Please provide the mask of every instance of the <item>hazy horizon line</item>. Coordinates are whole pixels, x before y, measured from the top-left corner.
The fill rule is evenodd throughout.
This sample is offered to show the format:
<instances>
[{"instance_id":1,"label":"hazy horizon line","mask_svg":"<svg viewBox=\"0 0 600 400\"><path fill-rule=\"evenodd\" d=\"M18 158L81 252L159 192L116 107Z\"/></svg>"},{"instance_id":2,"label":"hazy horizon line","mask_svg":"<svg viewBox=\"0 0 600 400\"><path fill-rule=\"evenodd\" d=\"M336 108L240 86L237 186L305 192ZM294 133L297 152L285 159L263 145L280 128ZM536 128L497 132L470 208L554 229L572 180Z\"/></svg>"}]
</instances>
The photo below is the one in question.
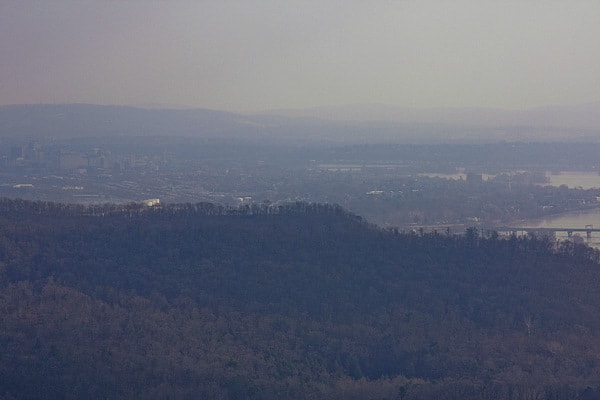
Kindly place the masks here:
<instances>
[{"instance_id":1,"label":"hazy horizon line","mask_svg":"<svg viewBox=\"0 0 600 400\"><path fill-rule=\"evenodd\" d=\"M220 108L215 108L180 104L158 103L152 102L136 104L103 103L87 102L48 102L26 103L13 103L1 104L0 107L23 106L51 106L84 105L91 106L132 108L152 110L168 110L181 111L204 110L230 113L244 115L263 115L271 113L275 113L299 111L312 111L357 108L361 107L366 108L375 108L391 110L412 110L416 111L437 110L487 110L511 112L558 108L572 108L600 104L600 100L574 103L556 103L518 108L514 108L470 105L472 106L431 106L427 107L419 106L407 106L378 102L362 102L318 105L314 105L302 107L288 107L268 108L255 111L244 111Z\"/></svg>"}]
</instances>

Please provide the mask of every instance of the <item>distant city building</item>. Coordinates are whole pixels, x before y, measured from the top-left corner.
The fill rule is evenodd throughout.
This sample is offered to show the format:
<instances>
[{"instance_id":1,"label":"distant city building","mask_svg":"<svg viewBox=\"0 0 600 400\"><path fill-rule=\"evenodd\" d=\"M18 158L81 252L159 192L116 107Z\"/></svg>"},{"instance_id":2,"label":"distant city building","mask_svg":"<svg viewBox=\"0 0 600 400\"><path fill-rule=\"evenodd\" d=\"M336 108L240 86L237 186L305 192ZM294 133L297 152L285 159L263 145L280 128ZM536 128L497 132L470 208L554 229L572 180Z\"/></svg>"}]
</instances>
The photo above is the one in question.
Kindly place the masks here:
<instances>
[{"instance_id":1,"label":"distant city building","mask_svg":"<svg viewBox=\"0 0 600 400\"><path fill-rule=\"evenodd\" d=\"M248 196L244 197L241 197L237 198L238 202L240 206L244 205L248 205L251 204L252 200L252 197Z\"/></svg>"},{"instance_id":2,"label":"distant city building","mask_svg":"<svg viewBox=\"0 0 600 400\"><path fill-rule=\"evenodd\" d=\"M12 146L10 152L10 158L11 160L24 159L24 146Z\"/></svg>"},{"instance_id":3,"label":"distant city building","mask_svg":"<svg viewBox=\"0 0 600 400\"><path fill-rule=\"evenodd\" d=\"M43 160L43 154L41 150L41 145L37 142L31 142L26 146L24 146L23 151L23 156L25 160L34 162L38 162Z\"/></svg>"},{"instance_id":4,"label":"distant city building","mask_svg":"<svg viewBox=\"0 0 600 400\"><path fill-rule=\"evenodd\" d=\"M160 204L160 199L156 198L152 199L148 199L143 201L144 204L149 207L155 206L159 204Z\"/></svg>"},{"instance_id":5,"label":"distant city building","mask_svg":"<svg viewBox=\"0 0 600 400\"><path fill-rule=\"evenodd\" d=\"M67 152L61 152L59 156L59 168L63 170L72 170L70 171L76 170L87 167L87 159L79 153Z\"/></svg>"}]
</instances>

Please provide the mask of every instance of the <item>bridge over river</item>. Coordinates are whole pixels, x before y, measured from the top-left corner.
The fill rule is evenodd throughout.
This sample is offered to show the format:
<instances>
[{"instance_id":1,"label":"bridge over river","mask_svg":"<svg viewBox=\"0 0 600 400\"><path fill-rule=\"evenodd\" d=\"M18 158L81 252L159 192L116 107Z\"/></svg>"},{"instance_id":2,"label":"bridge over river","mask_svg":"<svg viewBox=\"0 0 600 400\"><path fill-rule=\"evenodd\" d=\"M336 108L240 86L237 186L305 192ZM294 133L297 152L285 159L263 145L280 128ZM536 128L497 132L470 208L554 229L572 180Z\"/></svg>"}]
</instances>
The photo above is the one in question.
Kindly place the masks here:
<instances>
[{"instance_id":1,"label":"bridge over river","mask_svg":"<svg viewBox=\"0 0 600 400\"><path fill-rule=\"evenodd\" d=\"M572 237L574 233L581 233L585 232L587 238L592 239L592 233L600 232L600 228L593 228L593 225L587 225L583 228L574 228L570 227L566 228L560 227L507 227L507 226L491 228L490 230L500 233L517 235L520 234L534 234L538 236L555 236L557 232L567 233L567 237Z\"/></svg>"}]
</instances>

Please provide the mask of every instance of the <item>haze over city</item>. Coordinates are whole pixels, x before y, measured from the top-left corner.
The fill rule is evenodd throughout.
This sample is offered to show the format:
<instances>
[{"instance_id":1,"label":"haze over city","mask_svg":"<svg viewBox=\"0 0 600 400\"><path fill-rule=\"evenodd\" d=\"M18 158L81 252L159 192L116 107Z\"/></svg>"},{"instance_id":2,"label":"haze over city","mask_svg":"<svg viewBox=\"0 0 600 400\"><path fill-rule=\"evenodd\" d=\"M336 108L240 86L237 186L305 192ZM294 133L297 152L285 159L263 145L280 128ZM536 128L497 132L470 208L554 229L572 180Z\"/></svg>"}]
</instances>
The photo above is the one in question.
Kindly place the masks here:
<instances>
[{"instance_id":1,"label":"haze over city","mask_svg":"<svg viewBox=\"0 0 600 400\"><path fill-rule=\"evenodd\" d=\"M600 1L378 0L0 0L0 400L114 399L343 400L600 400L600 23Z\"/></svg>"},{"instance_id":2,"label":"haze over city","mask_svg":"<svg viewBox=\"0 0 600 400\"><path fill-rule=\"evenodd\" d=\"M204 108L241 112L362 104L379 104L409 108L464 107L518 109L552 105L574 105L600 101L600 3L596 1L393 1L284 1L217 2L213 1L25 1L3 1L0 6L0 105L40 103L83 103L182 108Z\"/></svg>"}]
</instances>

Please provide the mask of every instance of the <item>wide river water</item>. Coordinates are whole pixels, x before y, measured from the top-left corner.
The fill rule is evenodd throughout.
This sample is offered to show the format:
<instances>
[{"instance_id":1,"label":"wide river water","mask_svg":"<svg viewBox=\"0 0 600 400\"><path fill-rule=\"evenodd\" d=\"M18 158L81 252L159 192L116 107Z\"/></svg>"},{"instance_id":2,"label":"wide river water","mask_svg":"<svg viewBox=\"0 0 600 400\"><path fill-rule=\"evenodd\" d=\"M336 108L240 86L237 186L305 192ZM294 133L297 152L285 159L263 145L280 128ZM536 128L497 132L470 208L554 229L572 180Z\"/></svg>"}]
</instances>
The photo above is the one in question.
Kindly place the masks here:
<instances>
[{"instance_id":1,"label":"wide river water","mask_svg":"<svg viewBox=\"0 0 600 400\"><path fill-rule=\"evenodd\" d=\"M540 219L525 220L510 224L515 227L550 228L584 228L588 225L592 225L595 228L600 228L600 208L577 212L573 212L561 214ZM552 173L549 171L545 173L548 180L544 185L558 186L565 185L571 188L580 188L585 189L600 188L600 174L596 171L565 171L558 173ZM432 174L421 174L426 176L457 180L462 179L466 179L466 173L442 174ZM586 243L592 246L600 249L600 232L592 234L592 239L587 239L585 233L580 234ZM556 238L560 240L567 239L567 233L557 232ZM485 175L484 173L483 180L492 179L495 175Z\"/></svg>"},{"instance_id":2,"label":"wide river water","mask_svg":"<svg viewBox=\"0 0 600 400\"><path fill-rule=\"evenodd\" d=\"M542 219L521 221L516 227L549 228L584 228L588 225L592 225L592 227L597 229L600 228L600 209L593 209L579 212L571 212L554 216L550 216ZM591 239L587 239L585 232L578 233L587 244L600 249L600 232L593 232ZM567 232L556 232L556 238L560 240L567 239Z\"/></svg>"},{"instance_id":3,"label":"wide river water","mask_svg":"<svg viewBox=\"0 0 600 400\"><path fill-rule=\"evenodd\" d=\"M577 212L571 212L554 216L550 216L542 219L522 221L518 227L571 228L584 228L588 225L592 225L595 228L600 228L600 208ZM547 173L546 175L549 180L548 185L556 186L565 185L571 188L581 188L585 189L600 188L600 176L597 172L570 171L557 174L553 174ZM591 239L587 239L585 233L580 234L589 245L600 249L600 232L594 232ZM557 239L561 240L567 238L567 233L557 232Z\"/></svg>"}]
</instances>

